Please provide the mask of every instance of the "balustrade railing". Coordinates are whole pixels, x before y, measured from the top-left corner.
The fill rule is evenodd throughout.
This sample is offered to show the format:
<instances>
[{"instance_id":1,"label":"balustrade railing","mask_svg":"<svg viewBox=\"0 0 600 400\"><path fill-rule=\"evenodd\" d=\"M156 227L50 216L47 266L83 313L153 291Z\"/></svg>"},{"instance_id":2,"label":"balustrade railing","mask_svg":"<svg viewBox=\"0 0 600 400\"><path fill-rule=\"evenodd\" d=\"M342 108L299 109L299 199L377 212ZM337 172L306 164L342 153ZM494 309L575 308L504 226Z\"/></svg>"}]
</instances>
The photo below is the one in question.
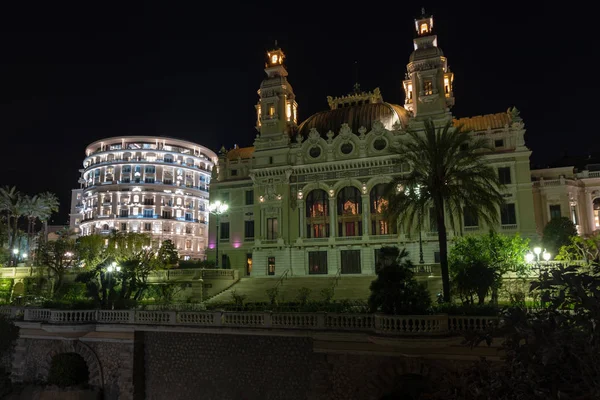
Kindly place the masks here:
<instances>
[{"instance_id":1,"label":"balustrade railing","mask_svg":"<svg viewBox=\"0 0 600 400\"><path fill-rule=\"evenodd\" d=\"M25 321L55 324L120 324L143 325L168 325L214 327L282 329L293 329L325 331L369 332L394 336L428 336L457 334L461 332L482 331L499 325L501 321L499 317L473 316L449 316L445 314L431 315L405 315L353 314L320 312L308 313L198 311L118 310L61 310L15 307L0 307L0 315L17 319L21 318Z\"/></svg>"}]
</instances>

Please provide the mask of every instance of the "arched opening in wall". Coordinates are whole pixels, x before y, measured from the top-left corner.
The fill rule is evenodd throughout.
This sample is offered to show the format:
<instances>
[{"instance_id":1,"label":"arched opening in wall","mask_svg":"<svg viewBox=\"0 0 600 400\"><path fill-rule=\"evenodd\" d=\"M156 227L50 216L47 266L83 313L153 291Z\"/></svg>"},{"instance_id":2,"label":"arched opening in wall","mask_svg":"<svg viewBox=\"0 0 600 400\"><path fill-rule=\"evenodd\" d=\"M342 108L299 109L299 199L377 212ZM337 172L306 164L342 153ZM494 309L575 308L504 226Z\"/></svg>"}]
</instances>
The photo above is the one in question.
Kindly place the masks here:
<instances>
[{"instance_id":1,"label":"arched opening in wall","mask_svg":"<svg viewBox=\"0 0 600 400\"><path fill-rule=\"evenodd\" d=\"M389 224L384 214L388 205L388 201L385 195L386 188L386 184L377 184L372 189L370 193L371 230L371 235L382 235L395 234L396 230L394 224Z\"/></svg>"},{"instance_id":2,"label":"arched opening in wall","mask_svg":"<svg viewBox=\"0 0 600 400\"><path fill-rule=\"evenodd\" d=\"M67 353L60 353L53 356L50 365L48 372L47 383L61 387L84 385L89 384L89 368L84 358L76 352L69 352Z\"/></svg>"},{"instance_id":3,"label":"arched opening in wall","mask_svg":"<svg viewBox=\"0 0 600 400\"><path fill-rule=\"evenodd\" d=\"M600 197L598 197L593 200L593 207L594 225L593 229L595 230L600 229Z\"/></svg>"},{"instance_id":4,"label":"arched opening in wall","mask_svg":"<svg viewBox=\"0 0 600 400\"><path fill-rule=\"evenodd\" d=\"M330 236L330 227L329 202L327 193L321 189L315 189L309 193L306 199L306 213L307 227L306 238L322 238Z\"/></svg>"},{"instance_id":5,"label":"arched opening in wall","mask_svg":"<svg viewBox=\"0 0 600 400\"><path fill-rule=\"evenodd\" d=\"M431 391L431 384L430 380L422 375L416 374L403 374L395 378L395 388L381 396L378 400L417 400L422 399L424 395Z\"/></svg>"},{"instance_id":6,"label":"arched opening in wall","mask_svg":"<svg viewBox=\"0 0 600 400\"><path fill-rule=\"evenodd\" d=\"M338 226L338 236L342 237L358 236L362 236L363 229L362 222L362 203L361 194L357 187L349 186L341 189L338 194L337 198Z\"/></svg>"},{"instance_id":7,"label":"arched opening in wall","mask_svg":"<svg viewBox=\"0 0 600 400\"><path fill-rule=\"evenodd\" d=\"M14 284L12 292L12 299L17 298L24 295L25 289L24 285L22 282L18 282Z\"/></svg>"}]
</instances>

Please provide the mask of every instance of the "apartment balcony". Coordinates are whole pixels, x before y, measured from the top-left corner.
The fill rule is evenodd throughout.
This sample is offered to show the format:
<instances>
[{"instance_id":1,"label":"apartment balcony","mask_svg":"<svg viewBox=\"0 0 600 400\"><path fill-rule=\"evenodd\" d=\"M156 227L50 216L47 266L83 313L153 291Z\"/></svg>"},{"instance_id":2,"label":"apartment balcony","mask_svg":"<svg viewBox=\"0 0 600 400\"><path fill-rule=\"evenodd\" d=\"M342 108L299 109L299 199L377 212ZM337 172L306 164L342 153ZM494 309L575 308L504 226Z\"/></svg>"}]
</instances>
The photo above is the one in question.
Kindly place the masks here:
<instances>
[{"instance_id":1,"label":"apartment balcony","mask_svg":"<svg viewBox=\"0 0 600 400\"><path fill-rule=\"evenodd\" d=\"M208 195L209 185L196 186L190 185L185 185L167 184L161 181L155 181L151 183L142 181L137 182L135 181L122 181L118 180L113 182L113 184L128 184L144 186L149 185L147 186L156 185L165 186L176 189L191 189L200 191L206 193L202 195ZM96 184L85 187L86 190L95 188L98 185Z\"/></svg>"},{"instance_id":2,"label":"apartment balcony","mask_svg":"<svg viewBox=\"0 0 600 400\"><path fill-rule=\"evenodd\" d=\"M116 158L112 160L108 161L104 161L93 163L88 164L84 171L90 168L99 166L116 164L123 163L134 163L142 165L150 165L154 164L173 165L180 166L195 170L202 171L209 173L212 172L208 169L194 164L188 163L178 160L171 160L171 161L162 159L148 160L140 158L135 158ZM203 161L211 163L211 161L207 160L203 160ZM190 155L188 156L195 157Z\"/></svg>"}]
</instances>

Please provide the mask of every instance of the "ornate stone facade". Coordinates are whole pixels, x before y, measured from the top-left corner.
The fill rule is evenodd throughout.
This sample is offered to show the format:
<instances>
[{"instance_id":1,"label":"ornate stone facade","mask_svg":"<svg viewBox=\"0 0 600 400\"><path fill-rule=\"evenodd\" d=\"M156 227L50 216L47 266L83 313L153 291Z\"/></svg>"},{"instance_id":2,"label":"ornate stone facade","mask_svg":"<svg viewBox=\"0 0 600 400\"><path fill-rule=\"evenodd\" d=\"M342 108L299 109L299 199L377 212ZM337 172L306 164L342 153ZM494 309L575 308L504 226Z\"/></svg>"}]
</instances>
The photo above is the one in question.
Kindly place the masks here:
<instances>
[{"instance_id":1,"label":"ornate stone facade","mask_svg":"<svg viewBox=\"0 0 600 400\"><path fill-rule=\"evenodd\" d=\"M393 176L409 172L408 167L392 149L407 138L407 130L422 131L425 119L431 119L437 127L450 121L477 136L486 138L493 150L485 159L497 170L505 187L506 209L499 211L499 225L492 228L501 232L532 237L536 235L529 164L530 150L525 146L523 121L514 107L502 113L456 119L449 110L454 103L453 84L454 76L433 32L433 17L424 16L414 21L417 31L414 50L410 57L404 86L406 97L404 106L384 102L381 91L361 92L357 89L348 96L327 99L330 109L316 114L297 124L295 113L286 113L283 107L295 99L283 63L267 63L267 77L260 86L257 125L259 131L253 147L222 150L219 155L218 174L211 187L211 198L229 202L229 212L220 218L220 238L216 238L216 228L212 219L209 231L209 258L215 258L216 240L219 240L219 264L240 270L241 275L255 276L362 274L373 274L377 249L389 245L407 248L413 260L418 262L421 246L425 263L437 262L438 243L434 220L427 209L420 241L418 232L409 232L388 223L380 212L385 201L382 188ZM446 221L455 220L456 231L449 232L449 239L468 233L486 233L490 227L467 221L463 215L448 215ZM280 48L268 53L284 55Z\"/></svg>"}]
</instances>

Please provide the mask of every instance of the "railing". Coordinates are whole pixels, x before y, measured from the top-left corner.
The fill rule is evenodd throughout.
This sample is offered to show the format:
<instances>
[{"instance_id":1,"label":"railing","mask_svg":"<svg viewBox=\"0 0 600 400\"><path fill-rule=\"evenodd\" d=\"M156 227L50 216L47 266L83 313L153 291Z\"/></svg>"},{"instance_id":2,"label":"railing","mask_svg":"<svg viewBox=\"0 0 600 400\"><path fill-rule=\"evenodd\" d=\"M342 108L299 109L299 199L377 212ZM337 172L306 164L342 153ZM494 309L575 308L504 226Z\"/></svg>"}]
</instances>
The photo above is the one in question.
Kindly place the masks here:
<instances>
[{"instance_id":1,"label":"railing","mask_svg":"<svg viewBox=\"0 0 600 400\"><path fill-rule=\"evenodd\" d=\"M414 335L429 336L455 334L467 331L483 331L500 323L500 319L496 317L472 316L449 316L445 314L431 315L412 315L404 316L369 314L348 314L317 312L313 313L243 312L205 311L196 312L192 311L108 310L62 310L8 307L0 307L0 314L10 318L19 318L22 313L23 321L56 324L114 324L199 326L208 327L299 329L330 331L372 332L385 335L408 336Z\"/></svg>"},{"instance_id":2,"label":"railing","mask_svg":"<svg viewBox=\"0 0 600 400\"><path fill-rule=\"evenodd\" d=\"M277 281L273 289L277 289L283 284L283 280L287 278L288 272L289 274L290 269L288 267L282 274Z\"/></svg>"},{"instance_id":3,"label":"railing","mask_svg":"<svg viewBox=\"0 0 600 400\"><path fill-rule=\"evenodd\" d=\"M509 224L505 225L501 225L501 229L504 230L515 230L519 227L518 226L517 224Z\"/></svg>"}]
</instances>

